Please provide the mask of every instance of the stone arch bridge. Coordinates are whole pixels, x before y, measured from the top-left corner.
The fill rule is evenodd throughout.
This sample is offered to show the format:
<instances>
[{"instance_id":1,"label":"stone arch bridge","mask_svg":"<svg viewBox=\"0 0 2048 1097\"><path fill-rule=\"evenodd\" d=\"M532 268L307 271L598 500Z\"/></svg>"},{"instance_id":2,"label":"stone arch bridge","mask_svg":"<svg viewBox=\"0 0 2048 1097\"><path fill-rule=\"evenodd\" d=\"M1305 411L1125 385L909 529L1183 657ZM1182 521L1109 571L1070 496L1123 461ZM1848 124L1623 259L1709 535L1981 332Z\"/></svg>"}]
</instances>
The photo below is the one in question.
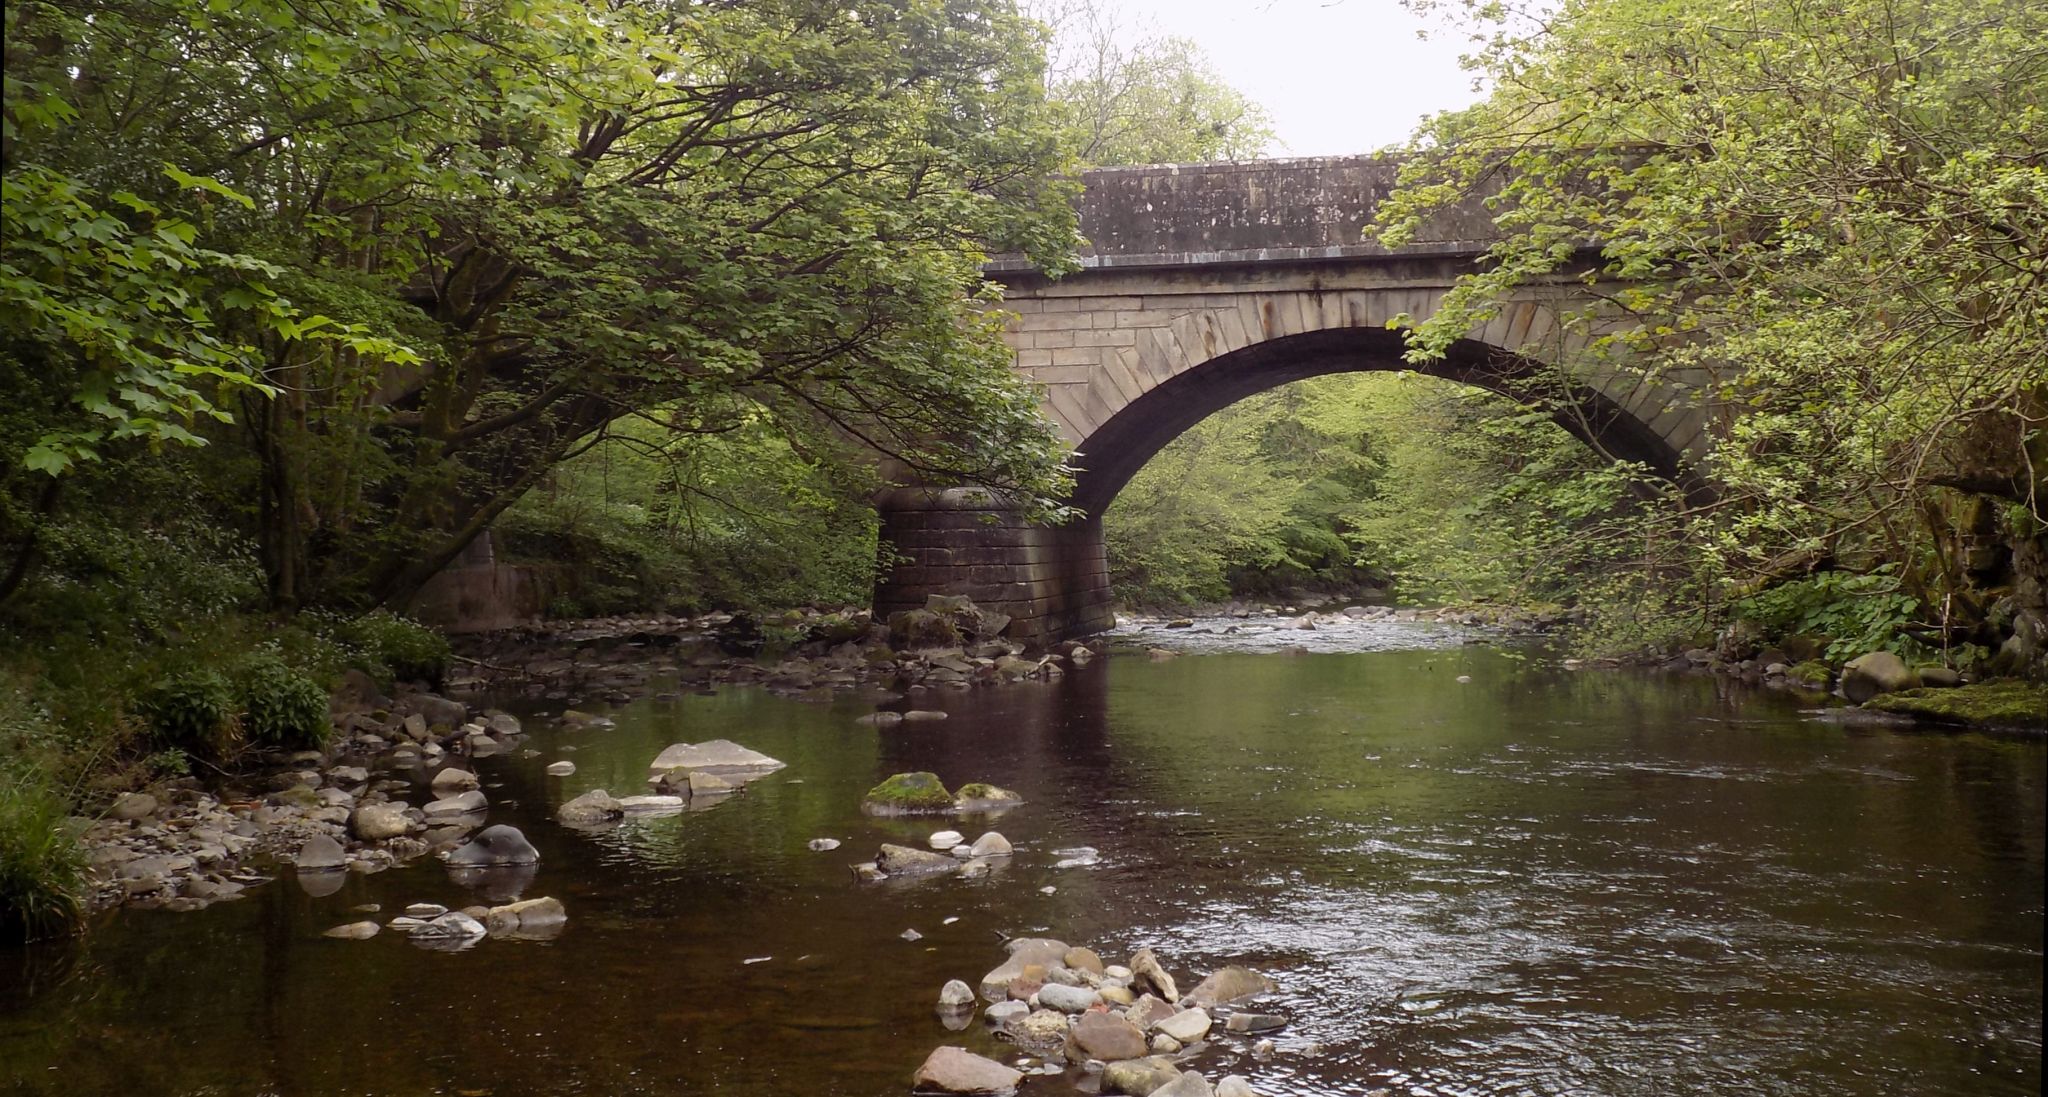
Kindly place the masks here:
<instances>
[{"instance_id":1,"label":"stone arch bridge","mask_svg":"<svg viewBox=\"0 0 2048 1097\"><path fill-rule=\"evenodd\" d=\"M1022 262L997 258L989 272L1003 284L1017 369L1042 387L1042 409L1074 448L1078 475L1072 501L1085 517L1058 528L1032 526L978 489L897 488L881 500L883 535L898 559L876 592L877 615L922 605L928 593L964 594L1013 618L1010 636L1037 643L1104 630L1113 624L1100 516L1123 486L1162 446L1203 418L1252 394L1300 379L1338 372L1408 369L1396 317L1427 318L1459 275L1472 272L1487 250L1492 220L1476 203L1444 215L1414 242L1394 250L1363 243L1363 230L1393 186L1397 162L1357 157L1102 169L1084 173L1080 228L1090 243L1079 270L1054 281ZM1571 397L1554 415L1561 425L1610 457L1636 461L1696 491L1692 470L1725 414L1702 395L1710 378L1699 376L1648 383L1631 370L1571 379ZM1518 291L1492 320L1422 371L1507 393L1535 379L1547 360L1566 360L1587 336L1557 322L1561 312L1585 308L1603 288L1568 275Z\"/></svg>"}]
</instances>

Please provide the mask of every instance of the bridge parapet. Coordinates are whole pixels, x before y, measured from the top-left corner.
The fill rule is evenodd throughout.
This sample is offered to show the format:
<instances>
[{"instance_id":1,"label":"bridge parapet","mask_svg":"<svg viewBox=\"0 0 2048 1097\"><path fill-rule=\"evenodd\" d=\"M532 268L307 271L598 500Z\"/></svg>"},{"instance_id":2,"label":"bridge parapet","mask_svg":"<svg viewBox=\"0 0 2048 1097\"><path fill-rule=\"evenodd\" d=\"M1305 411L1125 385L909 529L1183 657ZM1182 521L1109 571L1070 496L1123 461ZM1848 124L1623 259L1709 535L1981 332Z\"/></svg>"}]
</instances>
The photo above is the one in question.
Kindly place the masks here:
<instances>
[{"instance_id":1,"label":"bridge parapet","mask_svg":"<svg viewBox=\"0 0 2048 1097\"><path fill-rule=\"evenodd\" d=\"M1363 238L1381 203L1393 192L1401 162L1393 158L1354 156L1094 169L1082 173L1083 193L1078 206L1080 229L1087 242L1080 256L1083 270L1096 270L1357 259L1398 255L1444 255L1474 257L1484 252L1495 235L1491 215L1479 200L1468 200L1427 224L1412 243L1391 250ZM1020 256L998 256L987 267L992 273L1021 272L1031 268Z\"/></svg>"}]
</instances>

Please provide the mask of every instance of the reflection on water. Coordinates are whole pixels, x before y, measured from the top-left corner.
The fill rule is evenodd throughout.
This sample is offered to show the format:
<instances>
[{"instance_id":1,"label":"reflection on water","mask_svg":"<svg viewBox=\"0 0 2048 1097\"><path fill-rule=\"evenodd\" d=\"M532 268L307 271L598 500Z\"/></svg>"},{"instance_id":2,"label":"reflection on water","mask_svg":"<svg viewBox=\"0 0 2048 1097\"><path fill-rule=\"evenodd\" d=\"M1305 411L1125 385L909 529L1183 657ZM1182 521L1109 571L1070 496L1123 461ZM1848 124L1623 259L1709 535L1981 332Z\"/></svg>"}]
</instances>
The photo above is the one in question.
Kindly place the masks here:
<instances>
[{"instance_id":1,"label":"reflection on water","mask_svg":"<svg viewBox=\"0 0 2048 1097\"><path fill-rule=\"evenodd\" d=\"M1195 1064L1210 1076L1243 1072L1266 1094L1815 1094L2014 1095L2040 1092L2045 751L2039 742L1847 729L1807 722L1781 697L1734 693L1709 680L1553 672L1492 649L1452 647L1349 655L1116 657L1056 682L934 696L950 720L877 730L853 724L862 705L808 705L744 690L622 707L612 729L538 731L539 757L498 756L482 762L493 821L522 827L543 857L527 893L562 899L570 924L554 941L489 940L461 953L424 952L389 934L362 943L321 938L359 903L475 902L435 863L348 879L329 897L278 884L196 914L114 914L79 948L5 958L0 991L0 1079L30 1094L903 1094L914 1066L941 1041L1002 1054L978 1023L953 1034L931 1008L947 978L974 980L1001 958L999 934L1055 935L1119 954L1150 944L1181 974L1242 960L1281 979L1279 1055L1258 1063L1241 1037L1224 1037ZM885 774L911 768L1017 788L1030 802L995 823L1019 848L1013 863L987 877L855 885L846 869L886 840L915 845L944 822L866 818L859 794ZM591 788L638 792L649 759L671 741L728 737L790 763L718 808L579 833L549 821L552 806ZM1067 1079L1033 1079L1026 1093L1072 1092ZM577 762L567 779L541 772L558 756Z\"/></svg>"}]
</instances>

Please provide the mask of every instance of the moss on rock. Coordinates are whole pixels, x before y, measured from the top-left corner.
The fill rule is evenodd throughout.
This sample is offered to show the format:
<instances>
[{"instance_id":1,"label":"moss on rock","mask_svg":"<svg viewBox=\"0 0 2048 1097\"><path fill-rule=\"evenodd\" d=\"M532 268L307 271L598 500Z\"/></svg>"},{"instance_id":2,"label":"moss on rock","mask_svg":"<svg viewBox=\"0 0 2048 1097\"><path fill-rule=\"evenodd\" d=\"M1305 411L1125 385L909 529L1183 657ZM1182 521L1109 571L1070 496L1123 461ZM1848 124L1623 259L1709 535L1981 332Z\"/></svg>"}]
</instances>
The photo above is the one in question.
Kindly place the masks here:
<instances>
[{"instance_id":1,"label":"moss on rock","mask_svg":"<svg viewBox=\"0 0 2048 1097\"><path fill-rule=\"evenodd\" d=\"M896 773L868 791L861 806L866 813L878 815L943 814L952 812L954 800L935 773L928 772Z\"/></svg>"},{"instance_id":2,"label":"moss on rock","mask_svg":"<svg viewBox=\"0 0 2048 1097\"><path fill-rule=\"evenodd\" d=\"M1790 682L1817 689L1826 689L1833 677L1833 671L1824 663L1813 660L1808 660L1791 667L1786 672L1785 676Z\"/></svg>"},{"instance_id":3,"label":"moss on rock","mask_svg":"<svg viewBox=\"0 0 2048 1097\"><path fill-rule=\"evenodd\" d=\"M1951 688L1920 688L1879 696L1863 706L1868 709L1910 716L1922 722L1978 727L1997 727L2048 730L2048 686L2016 680L1999 680Z\"/></svg>"}]
</instances>

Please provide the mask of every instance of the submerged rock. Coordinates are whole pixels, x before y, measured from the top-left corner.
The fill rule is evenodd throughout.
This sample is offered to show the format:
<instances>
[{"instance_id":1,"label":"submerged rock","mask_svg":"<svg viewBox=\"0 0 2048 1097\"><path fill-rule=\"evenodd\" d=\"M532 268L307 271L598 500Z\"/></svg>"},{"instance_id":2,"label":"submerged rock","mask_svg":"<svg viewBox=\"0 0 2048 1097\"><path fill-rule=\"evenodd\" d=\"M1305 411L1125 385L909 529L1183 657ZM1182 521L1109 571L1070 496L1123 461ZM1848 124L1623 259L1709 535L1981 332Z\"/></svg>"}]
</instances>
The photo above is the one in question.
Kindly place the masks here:
<instances>
[{"instance_id":1,"label":"submerged rock","mask_svg":"<svg viewBox=\"0 0 2048 1097\"><path fill-rule=\"evenodd\" d=\"M952 813L955 801L935 773L928 772L896 773L868 791L862 802L862 810L868 814L882 816Z\"/></svg>"}]
</instances>

